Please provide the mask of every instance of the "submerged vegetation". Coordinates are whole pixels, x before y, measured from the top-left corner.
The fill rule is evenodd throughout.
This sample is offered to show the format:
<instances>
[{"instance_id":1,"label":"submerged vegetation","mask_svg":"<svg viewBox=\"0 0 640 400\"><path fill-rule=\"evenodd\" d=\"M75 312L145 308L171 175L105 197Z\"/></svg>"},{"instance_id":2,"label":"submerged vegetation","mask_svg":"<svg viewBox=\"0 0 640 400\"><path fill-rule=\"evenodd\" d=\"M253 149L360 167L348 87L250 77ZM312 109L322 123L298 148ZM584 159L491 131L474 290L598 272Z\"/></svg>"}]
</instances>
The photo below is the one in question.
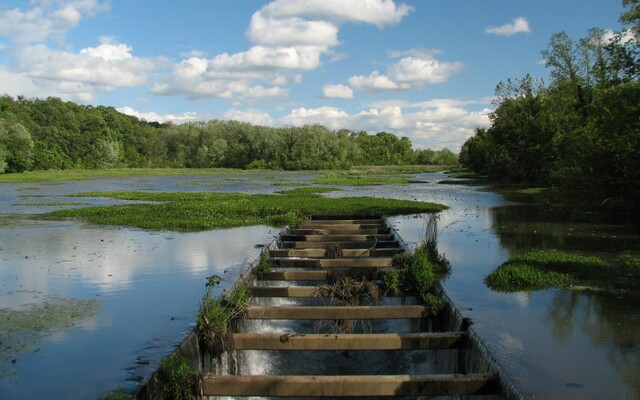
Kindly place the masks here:
<instances>
[{"instance_id":1,"label":"submerged vegetation","mask_svg":"<svg viewBox=\"0 0 640 400\"><path fill-rule=\"evenodd\" d=\"M314 178L312 182L316 184L331 185L360 186L396 184L406 184L410 183L410 178L406 177L376 175L370 176L343 174L328 174L324 176Z\"/></svg>"},{"instance_id":2,"label":"submerged vegetation","mask_svg":"<svg viewBox=\"0 0 640 400\"><path fill-rule=\"evenodd\" d=\"M94 316L103 302L97 300L69 299L52 296L42 296L41 303L29 305L26 309L17 310L6 308L0 308L0 378L11 373L9 367L12 363L16 364L18 355L37 350L38 344L47 336L57 332L62 332L77 328L79 323L84 319Z\"/></svg>"},{"instance_id":3,"label":"submerged vegetation","mask_svg":"<svg viewBox=\"0 0 640 400\"><path fill-rule=\"evenodd\" d=\"M431 212L443 210L445 206L433 203L364 197L332 198L321 197L318 193L334 190L305 187L274 194L261 194L251 195L236 193L154 193L132 192L88 193L82 195L89 197L108 197L116 199L141 201L147 203L83 208L54 211L47 214L51 218L70 217L79 218L92 223L127 226L145 229L187 231L197 231L210 229L262 224L278 226L285 225L295 225L305 219L307 215L318 213L367 214L383 214L394 215Z\"/></svg>"},{"instance_id":4,"label":"submerged vegetation","mask_svg":"<svg viewBox=\"0 0 640 400\"><path fill-rule=\"evenodd\" d=\"M485 282L491 289L503 292L510 292L542 289L552 287L564 287L582 290L587 290L633 294L637 295L637 291L640 287L640 255L625 252L609 262L602 258L561 251L542 250L524 253L514 257L500 266L493 272L486 277Z\"/></svg>"}]
</instances>

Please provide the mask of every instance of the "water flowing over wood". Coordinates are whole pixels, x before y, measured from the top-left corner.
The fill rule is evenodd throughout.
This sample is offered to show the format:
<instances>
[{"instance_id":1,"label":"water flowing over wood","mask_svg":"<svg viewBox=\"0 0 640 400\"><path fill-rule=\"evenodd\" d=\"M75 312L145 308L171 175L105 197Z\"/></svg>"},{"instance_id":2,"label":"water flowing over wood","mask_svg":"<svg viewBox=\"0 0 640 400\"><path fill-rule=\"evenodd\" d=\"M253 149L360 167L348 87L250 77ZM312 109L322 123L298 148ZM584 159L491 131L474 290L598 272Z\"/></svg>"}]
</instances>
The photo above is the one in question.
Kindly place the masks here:
<instances>
[{"instance_id":1,"label":"water flowing over wood","mask_svg":"<svg viewBox=\"0 0 640 400\"><path fill-rule=\"evenodd\" d=\"M355 321L382 320L419 320L420 331L388 333L341 331L329 333L269 332L245 333L240 330L229 334L229 347L236 351L335 351L338 358L352 351L453 351L457 355L451 363L457 373L371 375L367 370L353 371L347 375L310 375L303 364L299 366L299 375L222 375L210 373L202 375L200 388L204 396L327 397L346 397L451 396L488 395L492 398L518 398L514 391L508 396L504 381L497 370L490 368L474 368L468 354L472 350L477 353L475 338L466 331L468 324L459 325L455 330L439 332L428 329L438 318L430 314L430 308L414 298L410 301L401 301L400 305L365 304L317 305L266 305L251 303L239 318L246 320L294 320L328 321L344 327ZM381 218L324 216L320 219L312 219L293 229L286 229L268 249L271 268L258 273L248 290L255 299L276 298L316 299L330 297L326 291L327 282L338 274L351 277L356 281L377 283L386 271L393 267L393 256L407 249L395 232ZM489 356L481 351L481 357Z\"/></svg>"}]
</instances>

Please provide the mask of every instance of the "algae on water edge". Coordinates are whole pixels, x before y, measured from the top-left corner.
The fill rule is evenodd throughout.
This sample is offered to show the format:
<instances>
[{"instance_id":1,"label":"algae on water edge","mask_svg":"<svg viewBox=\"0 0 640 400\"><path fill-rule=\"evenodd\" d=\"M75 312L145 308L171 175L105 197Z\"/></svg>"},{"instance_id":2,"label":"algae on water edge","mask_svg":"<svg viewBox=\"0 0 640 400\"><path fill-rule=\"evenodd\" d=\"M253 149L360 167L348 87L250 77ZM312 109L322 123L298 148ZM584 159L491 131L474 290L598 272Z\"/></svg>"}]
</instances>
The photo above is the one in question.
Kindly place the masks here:
<instances>
[{"instance_id":1,"label":"algae on water edge","mask_svg":"<svg viewBox=\"0 0 640 400\"><path fill-rule=\"evenodd\" d=\"M37 350L39 344L47 336L57 332L69 331L80 326L81 321L95 315L103 303L99 300L69 299L56 296L45 296L42 303L29 305L25 310L18 310L0 307L0 378L11 375L11 362L15 363L18 355Z\"/></svg>"}]
</instances>

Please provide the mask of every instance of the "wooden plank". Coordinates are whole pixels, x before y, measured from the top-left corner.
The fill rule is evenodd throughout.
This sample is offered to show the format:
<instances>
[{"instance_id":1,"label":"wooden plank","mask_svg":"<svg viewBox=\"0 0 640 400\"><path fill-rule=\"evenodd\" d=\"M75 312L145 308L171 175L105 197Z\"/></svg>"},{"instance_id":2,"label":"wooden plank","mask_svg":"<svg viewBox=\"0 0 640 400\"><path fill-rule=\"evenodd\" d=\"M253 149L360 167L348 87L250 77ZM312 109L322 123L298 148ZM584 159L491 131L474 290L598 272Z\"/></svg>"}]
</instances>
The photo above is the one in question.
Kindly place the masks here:
<instances>
[{"instance_id":1,"label":"wooden plank","mask_svg":"<svg viewBox=\"0 0 640 400\"><path fill-rule=\"evenodd\" d=\"M295 281L325 281L327 277L329 272L320 270L316 271L294 270L289 271L273 271L260 274L259 279L262 280L272 280Z\"/></svg>"},{"instance_id":2,"label":"wooden plank","mask_svg":"<svg viewBox=\"0 0 640 400\"><path fill-rule=\"evenodd\" d=\"M426 317L430 308L422 305L406 305L404 306L250 306L245 309L242 316L247 319L270 319L293 320L340 320L377 319L417 319Z\"/></svg>"},{"instance_id":3,"label":"wooden plank","mask_svg":"<svg viewBox=\"0 0 640 400\"><path fill-rule=\"evenodd\" d=\"M389 228L368 228L357 227L353 228L309 228L303 229L299 228L295 229L291 229L286 233L289 235L368 235L385 234L389 236L390 232Z\"/></svg>"},{"instance_id":4,"label":"wooden plank","mask_svg":"<svg viewBox=\"0 0 640 400\"><path fill-rule=\"evenodd\" d=\"M331 293L327 291L322 291L319 286L252 286L248 288L252 296L257 297L276 297L299 298L317 298L321 297L328 298L332 297ZM392 294L389 294L385 297L399 297Z\"/></svg>"},{"instance_id":5,"label":"wooden plank","mask_svg":"<svg viewBox=\"0 0 640 400\"><path fill-rule=\"evenodd\" d=\"M289 268L385 268L392 267L393 263L393 259L390 257L372 257L360 258L356 257L352 258L346 258L341 258L330 259L296 258L271 258L270 261L274 267Z\"/></svg>"},{"instance_id":6,"label":"wooden plank","mask_svg":"<svg viewBox=\"0 0 640 400\"><path fill-rule=\"evenodd\" d=\"M373 241L375 240L379 241L394 240L393 236L389 234L351 234L343 235L339 234L333 235L296 235L284 234L280 236L282 241L295 241L318 242L340 242L347 241L351 242L356 241Z\"/></svg>"},{"instance_id":7,"label":"wooden plank","mask_svg":"<svg viewBox=\"0 0 640 400\"><path fill-rule=\"evenodd\" d=\"M414 376L406 375L363 375L341 376L261 376L216 375L205 374L201 382L202 394L206 396L255 396L278 397L341 397L370 396L435 396L488 394L495 393L497 381L495 376L487 374L465 374L419 375Z\"/></svg>"},{"instance_id":8,"label":"wooden plank","mask_svg":"<svg viewBox=\"0 0 640 400\"><path fill-rule=\"evenodd\" d=\"M248 289L253 297L280 297L299 298L322 297L318 286L253 286Z\"/></svg>"},{"instance_id":9,"label":"wooden plank","mask_svg":"<svg viewBox=\"0 0 640 400\"><path fill-rule=\"evenodd\" d=\"M297 226L302 227L323 225L351 225L355 224L360 225L383 225L382 221L379 219L312 219L303 222Z\"/></svg>"},{"instance_id":10,"label":"wooden plank","mask_svg":"<svg viewBox=\"0 0 640 400\"><path fill-rule=\"evenodd\" d=\"M262 281L326 281L329 274L329 270L289 270L287 271L274 271L262 273L257 278ZM374 280L381 279L385 272L384 270L378 269L363 268L358 270L348 270L347 275L359 280L365 277L370 281Z\"/></svg>"},{"instance_id":11,"label":"wooden plank","mask_svg":"<svg viewBox=\"0 0 640 400\"><path fill-rule=\"evenodd\" d=\"M359 351L364 350L416 350L439 349L454 349L466 346L468 334L461 332L440 332L438 333L406 333L400 334L396 333L382 334L303 334L271 333L246 334L240 333L232 334L232 341L234 350L313 350L317 351L332 350L342 351L347 350Z\"/></svg>"},{"instance_id":12,"label":"wooden plank","mask_svg":"<svg viewBox=\"0 0 640 400\"><path fill-rule=\"evenodd\" d=\"M285 249L303 249L316 248L327 249L325 248L339 245L342 249L353 248L371 248L375 246L375 248L395 248L399 247L399 243L397 240L367 241L339 241L319 242L297 241L281 240L281 247Z\"/></svg>"},{"instance_id":13,"label":"wooden plank","mask_svg":"<svg viewBox=\"0 0 640 400\"><path fill-rule=\"evenodd\" d=\"M404 251L403 249L398 247L399 248L377 249L362 248L354 249L341 249L343 257L391 257L399 253ZM325 257L326 249L317 248L319 249L274 249L269 251L270 257L312 257L321 258Z\"/></svg>"}]
</instances>

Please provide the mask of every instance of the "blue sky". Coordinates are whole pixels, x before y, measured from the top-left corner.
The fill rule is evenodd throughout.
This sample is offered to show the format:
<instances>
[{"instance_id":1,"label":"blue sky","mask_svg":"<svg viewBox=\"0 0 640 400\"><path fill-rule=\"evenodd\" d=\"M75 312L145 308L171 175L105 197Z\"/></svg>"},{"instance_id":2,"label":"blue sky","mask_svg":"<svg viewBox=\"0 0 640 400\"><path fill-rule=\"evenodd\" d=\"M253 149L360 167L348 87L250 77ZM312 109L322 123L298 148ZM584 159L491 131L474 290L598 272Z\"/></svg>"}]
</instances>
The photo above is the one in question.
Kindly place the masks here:
<instances>
[{"instance_id":1,"label":"blue sky","mask_svg":"<svg viewBox=\"0 0 640 400\"><path fill-rule=\"evenodd\" d=\"M333 129L376 132L385 131L409 137L416 147L438 149L446 147L456 152L477 126L488 126L495 84L508 78L522 78L527 72L540 79L548 76L540 53L554 32L565 31L575 40L584 37L591 26L620 31L618 19L622 11L621 0L425 0L403 1L381 0L277 0L273 1L165 0L52 0L4 1L0 5L0 94L23 95L29 98L54 96L84 104L107 105L148 120L181 122L214 119L235 119L268 126L295 126L318 123Z\"/></svg>"}]
</instances>

